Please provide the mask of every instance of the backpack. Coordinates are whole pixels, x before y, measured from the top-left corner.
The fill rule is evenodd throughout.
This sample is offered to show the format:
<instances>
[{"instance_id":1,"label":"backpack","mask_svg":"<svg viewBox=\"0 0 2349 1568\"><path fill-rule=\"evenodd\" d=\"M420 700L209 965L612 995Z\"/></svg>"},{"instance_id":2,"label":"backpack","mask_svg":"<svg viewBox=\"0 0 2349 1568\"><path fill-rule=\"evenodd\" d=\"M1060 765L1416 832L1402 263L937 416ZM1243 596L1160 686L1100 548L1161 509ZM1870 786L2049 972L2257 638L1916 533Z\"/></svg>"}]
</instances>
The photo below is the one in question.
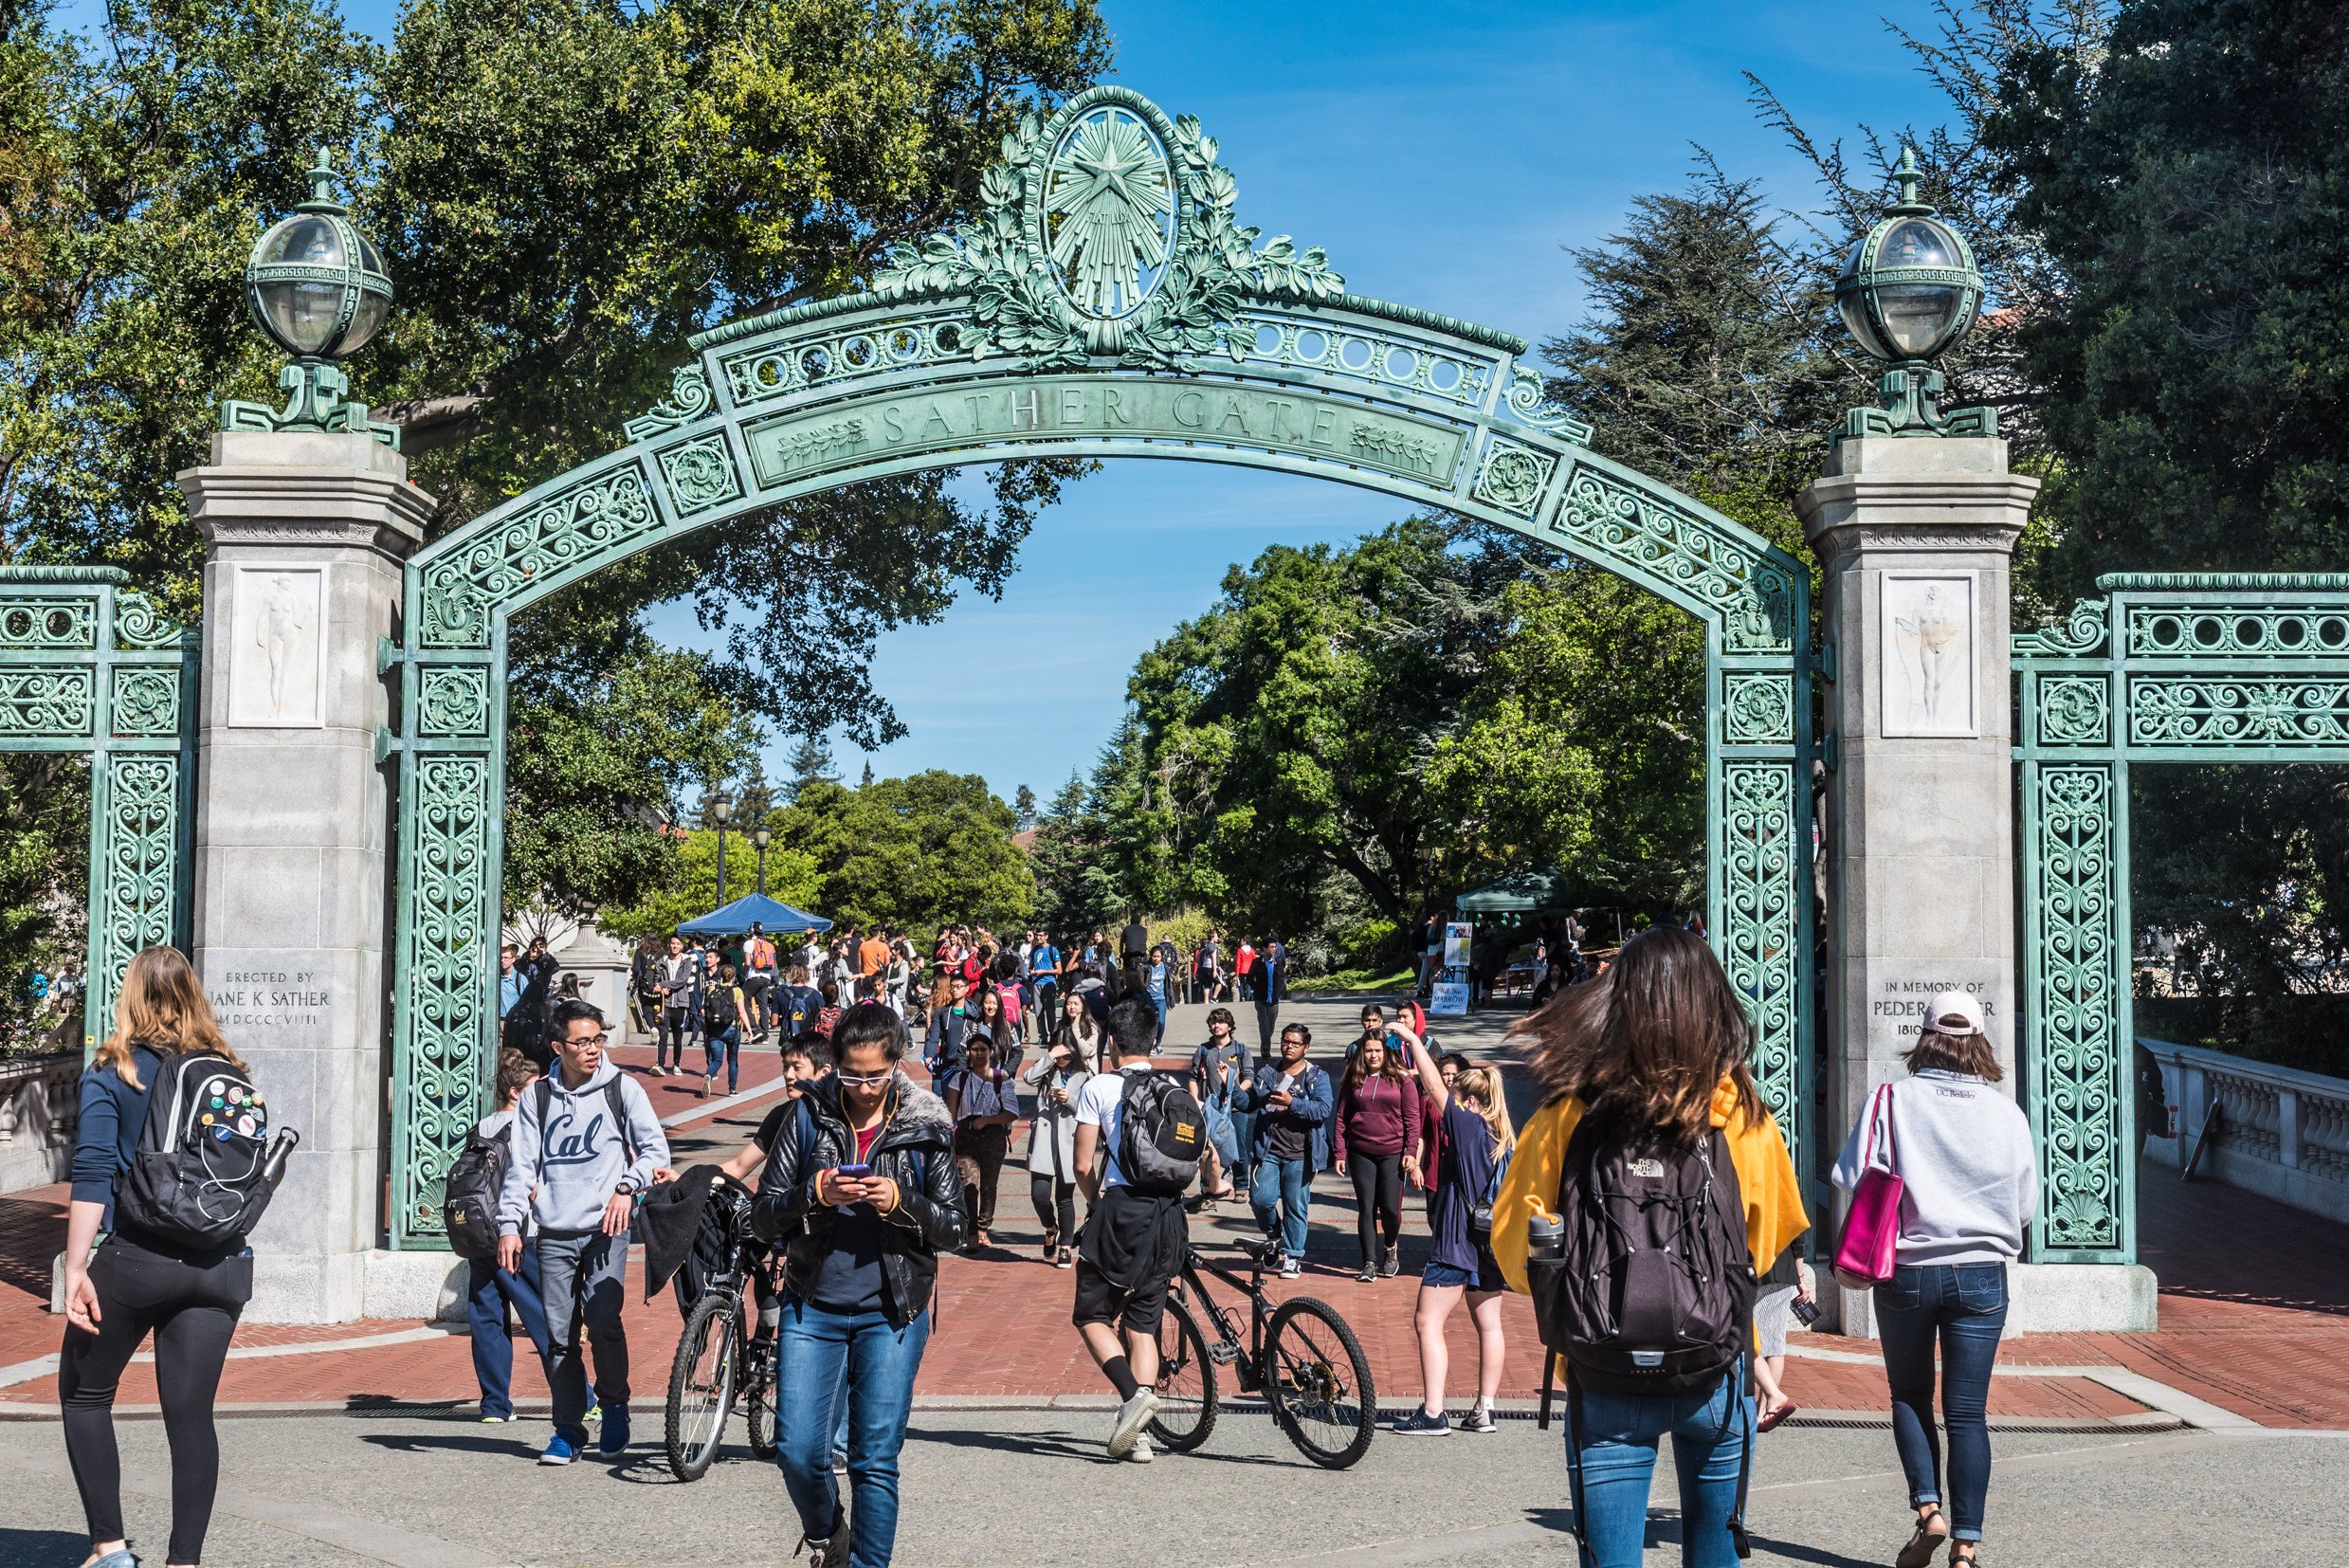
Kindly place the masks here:
<instances>
[{"instance_id":1,"label":"backpack","mask_svg":"<svg viewBox=\"0 0 2349 1568\"><path fill-rule=\"evenodd\" d=\"M477 1129L468 1132L466 1142L452 1163L445 1181L442 1210L447 1240L455 1254L478 1262L490 1262L496 1258L499 1237L499 1212L505 1175L511 1159L511 1122L493 1137L483 1138Z\"/></svg>"},{"instance_id":2,"label":"backpack","mask_svg":"<svg viewBox=\"0 0 2349 1568\"><path fill-rule=\"evenodd\" d=\"M1138 1193L1166 1196L1181 1196L1196 1177L1207 1144L1205 1116L1182 1075L1156 1070L1125 1075L1117 1158L1126 1185Z\"/></svg>"},{"instance_id":3,"label":"backpack","mask_svg":"<svg viewBox=\"0 0 2349 1568\"><path fill-rule=\"evenodd\" d=\"M116 1225L192 1248L215 1249L241 1240L258 1224L274 1193L266 1173L268 1122L263 1097L245 1070L220 1055L200 1052L182 1055L157 1054L160 1065L149 1090L147 1113L127 1174L118 1187L115 1203Z\"/></svg>"},{"instance_id":4,"label":"backpack","mask_svg":"<svg viewBox=\"0 0 2349 1568\"><path fill-rule=\"evenodd\" d=\"M1608 1394L1676 1395L1708 1392L1729 1375L1744 1354L1757 1287L1739 1184L1720 1128L1692 1148L1647 1134L1625 1137L1595 1127L1587 1116L1569 1140L1558 1202L1564 1231L1559 1257L1529 1259L1529 1279L1540 1340L1569 1361L1573 1381Z\"/></svg>"},{"instance_id":5,"label":"backpack","mask_svg":"<svg viewBox=\"0 0 2349 1568\"><path fill-rule=\"evenodd\" d=\"M737 990L733 987L715 987L704 994L702 1020L707 1032L714 1036L735 1027L740 1022L740 1009Z\"/></svg>"}]
</instances>

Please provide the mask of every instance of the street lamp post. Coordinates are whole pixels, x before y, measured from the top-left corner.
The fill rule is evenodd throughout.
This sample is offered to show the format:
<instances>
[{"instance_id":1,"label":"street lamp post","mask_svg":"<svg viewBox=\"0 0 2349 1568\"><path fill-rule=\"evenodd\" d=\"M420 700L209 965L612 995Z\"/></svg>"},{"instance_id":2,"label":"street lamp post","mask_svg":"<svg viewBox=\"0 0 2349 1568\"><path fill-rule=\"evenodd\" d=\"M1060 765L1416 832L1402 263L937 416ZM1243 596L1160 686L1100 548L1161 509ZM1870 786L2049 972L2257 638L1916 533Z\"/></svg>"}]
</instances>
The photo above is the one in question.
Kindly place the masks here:
<instances>
[{"instance_id":1,"label":"street lamp post","mask_svg":"<svg viewBox=\"0 0 2349 1568\"><path fill-rule=\"evenodd\" d=\"M1853 246L1835 286L1836 299L1845 324L1866 353L1887 365L1879 381L1879 407L1849 410L1842 434L1846 437L1995 436L1995 410L1985 406L1944 411L1939 407L1946 377L1931 362L1959 345L1976 319L1982 297L1982 276L1963 237L1937 217L1935 209L1918 198L1922 176L1912 149L1905 148L1893 176L1902 186L1902 195Z\"/></svg>"},{"instance_id":2,"label":"street lamp post","mask_svg":"<svg viewBox=\"0 0 2349 1568\"><path fill-rule=\"evenodd\" d=\"M766 861L767 851L772 836L771 830L763 825L752 830L751 836L758 853L756 891L761 898L765 897Z\"/></svg>"},{"instance_id":3,"label":"street lamp post","mask_svg":"<svg viewBox=\"0 0 2349 1568\"><path fill-rule=\"evenodd\" d=\"M732 813L733 800L722 791L710 797L708 804L710 812L717 825L719 836L717 863L718 887L718 903L721 908L726 904L725 884L725 866L726 828Z\"/></svg>"}]
</instances>

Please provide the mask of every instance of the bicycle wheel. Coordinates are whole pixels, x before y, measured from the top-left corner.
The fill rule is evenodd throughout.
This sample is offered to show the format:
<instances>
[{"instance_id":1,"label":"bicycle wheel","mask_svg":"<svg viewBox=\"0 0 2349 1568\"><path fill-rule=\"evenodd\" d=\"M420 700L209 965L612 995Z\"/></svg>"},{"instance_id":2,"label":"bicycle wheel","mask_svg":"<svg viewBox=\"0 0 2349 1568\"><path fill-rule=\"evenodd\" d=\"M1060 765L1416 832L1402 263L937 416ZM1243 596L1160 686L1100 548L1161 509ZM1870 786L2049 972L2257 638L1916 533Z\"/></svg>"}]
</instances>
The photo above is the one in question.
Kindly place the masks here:
<instances>
[{"instance_id":1,"label":"bicycle wheel","mask_svg":"<svg viewBox=\"0 0 2349 1568\"><path fill-rule=\"evenodd\" d=\"M773 1340L752 1342L748 1373L744 1392L746 1421L751 1450L757 1459L771 1462L776 1455L776 1351Z\"/></svg>"},{"instance_id":2,"label":"bicycle wheel","mask_svg":"<svg viewBox=\"0 0 2349 1568\"><path fill-rule=\"evenodd\" d=\"M740 1299L713 1294L699 1302L679 1340L673 1359L666 1408L665 1441L669 1466L681 1481L695 1481L705 1473L719 1448L735 1392Z\"/></svg>"},{"instance_id":3,"label":"bicycle wheel","mask_svg":"<svg viewBox=\"0 0 2349 1568\"><path fill-rule=\"evenodd\" d=\"M1376 1405L1370 1367L1356 1336L1333 1308L1317 1299L1299 1296L1279 1306L1272 1318L1268 1335L1266 1396L1277 1424L1306 1457L1326 1468L1350 1468L1365 1454L1375 1430Z\"/></svg>"},{"instance_id":4,"label":"bicycle wheel","mask_svg":"<svg viewBox=\"0 0 2349 1568\"><path fill-rule=\"evenodd\" d=\"M1218 1413L1215 1371L1197 1322L1181 1301L1169 1299L1158 1328L1159 1375L1154 1386L1160 1402L1159 1411L1147 1429L1155 1444L1168 1452L1187 1452L1201 1447L1212 1430Z\"/></svg>"}]
</instances>

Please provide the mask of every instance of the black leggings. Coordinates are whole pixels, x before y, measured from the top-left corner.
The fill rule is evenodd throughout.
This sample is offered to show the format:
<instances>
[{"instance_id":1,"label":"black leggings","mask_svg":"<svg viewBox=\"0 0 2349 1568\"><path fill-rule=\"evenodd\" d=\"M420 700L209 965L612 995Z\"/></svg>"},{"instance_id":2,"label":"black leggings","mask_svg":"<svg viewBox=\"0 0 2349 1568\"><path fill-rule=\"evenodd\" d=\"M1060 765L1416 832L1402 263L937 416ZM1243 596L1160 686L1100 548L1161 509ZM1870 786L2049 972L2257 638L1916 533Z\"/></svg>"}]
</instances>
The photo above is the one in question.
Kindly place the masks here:
<instances>
[{"instance_id":1,"label":"black leggings","mask_svg":"<svg viewBox=\"0 0 2349 1568\"><path fill-rule=\"evenodd\" d=\"M98 1250L89 1270L101 1316L96 1335L66 1327L58 1379L64 1439L93 1542L123 1539L119 1459L111 1413L121 1374L150 1331L154 1334L156 1385L172 1459L173 1524L167 1560L175 1564L198 1564L217 1486L219 1453L212 1406L232 1333L251 1290L252 1260L248 1253L200 1265L137 1246L117 1234Z\"/></svg>"},{"instance_id":2,"label":"black leggings","mask_svg":"<svg viewBox=\"0 0 2349 1568\"><path fill-rule=\"evenodd\" d=\"M1031 1202L1042 1225L1062 1244L1074 1247L1076 1240L1075 1203L1075 1186L1073 1182L1061 1180L1048 1174L1030 1172Z\"/></svg>"},{"instance_id":3,"label":"black leggings","mask_svg":"<svg viewBox=\"0 0 2349 1568\"><path fill-rule=\"evenodd\" d=\"M1376 1249L1381 1236L1385 1247L1395 1246L1401 1227L1401 1154L1371 1155L1350 1150L1346 1161L1357 1198L1358 1244L1364 1264L1380 1261L1384 1254Z\"/></svg>"}]
</instances>

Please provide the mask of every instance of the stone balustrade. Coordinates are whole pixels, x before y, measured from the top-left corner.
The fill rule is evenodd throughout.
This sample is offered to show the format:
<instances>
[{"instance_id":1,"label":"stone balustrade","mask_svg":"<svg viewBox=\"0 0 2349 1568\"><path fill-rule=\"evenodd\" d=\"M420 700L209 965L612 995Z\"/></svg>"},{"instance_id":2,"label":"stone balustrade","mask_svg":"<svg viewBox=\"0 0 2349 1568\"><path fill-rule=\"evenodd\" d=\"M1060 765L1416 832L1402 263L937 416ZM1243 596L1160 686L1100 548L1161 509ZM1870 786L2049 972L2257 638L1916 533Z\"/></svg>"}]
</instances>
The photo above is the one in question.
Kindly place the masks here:
<instances>
[{"instance_id":1,"label":"stone balustrade","mask_svg":"<svg viewBox=\"0 0 2349 1568\"><path fill-rule=\"evenodd\" d=\"M2331 1218L2349 1222L2349 1080L2257 1062L2209 1049L2140 1037L2137 1043L2160 1069L2168 1125L2149 1124L2144 1151L2156 1160L2180 1168L2194 1158L2213 1104L2220 1111L2207 1147L2200 1149L2196 1173Z\"/></svg>"},{"instance_id":2,"label":"stone balustrade","mask_svg":"<svg viewBox=\"0 0 2349 1568\"><path fill-rule=\"evenodd\" d=\"M78 1109L77 1086L83 1066L80 1051L67 1052L0 1059L0 1194L44 1186L65 1177L71 1158Z\"/></svg>"}]
</instances>

